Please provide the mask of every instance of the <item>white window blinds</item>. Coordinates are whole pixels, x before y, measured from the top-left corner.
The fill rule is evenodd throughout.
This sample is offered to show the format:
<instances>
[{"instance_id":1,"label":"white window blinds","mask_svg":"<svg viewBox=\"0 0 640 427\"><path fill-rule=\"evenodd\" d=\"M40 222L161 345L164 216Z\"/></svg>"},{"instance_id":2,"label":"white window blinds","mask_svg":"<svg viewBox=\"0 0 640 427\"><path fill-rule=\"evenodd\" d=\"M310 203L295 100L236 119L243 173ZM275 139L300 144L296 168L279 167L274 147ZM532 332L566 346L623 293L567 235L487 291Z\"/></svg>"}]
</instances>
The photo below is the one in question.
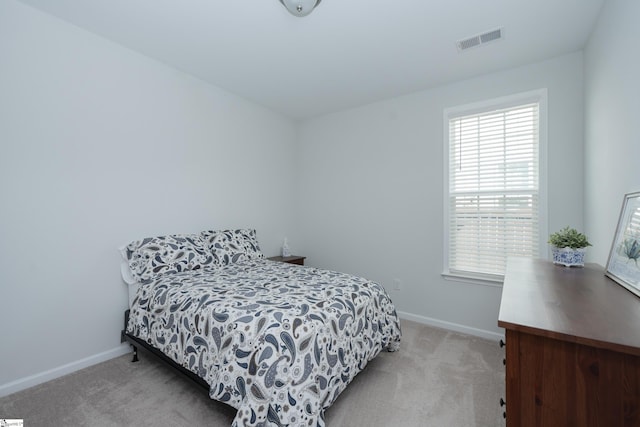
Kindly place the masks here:
<instances>
[{"instance_id":1,"label":"white window blinds","mask_svg":"<svg viewBox=\"0 0 640 427\"><path fill-rule=\"evenodd\" d=\"M531 257L538 257L539 238L539 103L531 103L525 105L458 117L449 118L449 180L448 269L451 274L490 276L500 276L504 274L507 256L513 255Z\"/></svg>"}]
</instances>

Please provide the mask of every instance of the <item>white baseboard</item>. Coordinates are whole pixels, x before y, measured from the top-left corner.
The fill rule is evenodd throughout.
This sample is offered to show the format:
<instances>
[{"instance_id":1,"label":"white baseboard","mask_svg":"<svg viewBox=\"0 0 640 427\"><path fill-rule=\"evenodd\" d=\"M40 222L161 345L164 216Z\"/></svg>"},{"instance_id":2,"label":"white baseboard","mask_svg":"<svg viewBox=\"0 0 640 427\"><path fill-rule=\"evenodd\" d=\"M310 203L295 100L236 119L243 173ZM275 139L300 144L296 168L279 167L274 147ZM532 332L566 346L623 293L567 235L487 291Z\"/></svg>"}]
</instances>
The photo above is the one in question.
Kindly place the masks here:
<instances>
[{"instance_id":1,"label":"white baseboard","mask_svg":"<svg viewBox=\"0 0 640 427\"><path fill-rule=\"evenodd\" d=\"M76 371L120 356L128 353L131 351L128 344L124 344L111 350L101 353L40 373L24 378L16 380L6 384L0 385L0 398L16 392L35 386ZM503 338L503 334L484 330L414 314L403 312L397 312L400 318L431 326L475 336L491 340L499 340Z\"/></svg>"},{"instance_id":2,"label":"white baseboard","mask_svg":"<svg viewBox=\"0 0 640 427\"><path fill-rule=\"evenodd\" d=\"M499 333L480 329L432 318L399 311L397 311L400 318L431 326L471 335L491 340L495 340L497 341L504 338L504 335Z\"/></svg>"},{"instance_id":3,"label":"white baseboard","mask_svg":"<svg viewBox=\"0 0 640 427\"><path fill-rule=\"evenodd\" d=\"M129 344L123 344L113 349L73 362L64 365L50 370L27 377L16 380L6 384L0 385L0 398L8 395L46 382L82 369L111 359L131 352Z\"/></svg>"}]
</instances>

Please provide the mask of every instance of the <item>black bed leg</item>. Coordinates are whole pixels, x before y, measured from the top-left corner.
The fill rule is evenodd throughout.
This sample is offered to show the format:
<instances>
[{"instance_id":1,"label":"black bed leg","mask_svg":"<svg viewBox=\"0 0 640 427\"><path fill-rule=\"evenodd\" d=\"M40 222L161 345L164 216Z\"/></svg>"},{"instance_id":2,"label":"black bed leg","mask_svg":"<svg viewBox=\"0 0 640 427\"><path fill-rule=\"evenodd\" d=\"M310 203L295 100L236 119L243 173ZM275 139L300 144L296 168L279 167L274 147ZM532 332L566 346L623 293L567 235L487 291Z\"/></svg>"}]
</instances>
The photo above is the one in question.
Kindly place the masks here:
<instances>
[{"instance_id":1,"label":"black bed leg","mask_svg":"<svg viewBox=\"0 0 640 427\"><path fill-rule=\"evenodd\" d=\"M132 362L139 362L138 355L137 347L132 345L133 351L133 357Z\"/></svg>"}]
</instances>

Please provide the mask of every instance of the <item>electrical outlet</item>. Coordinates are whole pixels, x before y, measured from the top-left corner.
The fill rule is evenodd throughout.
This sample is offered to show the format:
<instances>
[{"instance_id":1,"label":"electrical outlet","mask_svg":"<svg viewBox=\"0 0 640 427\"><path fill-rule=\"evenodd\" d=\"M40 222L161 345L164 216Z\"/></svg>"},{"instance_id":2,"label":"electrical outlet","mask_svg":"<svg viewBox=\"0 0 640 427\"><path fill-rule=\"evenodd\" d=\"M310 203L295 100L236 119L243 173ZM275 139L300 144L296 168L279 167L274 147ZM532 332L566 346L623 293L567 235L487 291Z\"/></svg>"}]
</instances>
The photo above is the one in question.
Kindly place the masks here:
<instances>
[{"instance_id":1,"label":"electrical outlet","mask_svg":"<svg viewBox=\"0 0 640 427\"><path fill-rule=\"evenodd\" d=\"M394 289L396 290L400 290L401 288L401 280L397 278L394 278L393 281Z\"/></svg>"}]
</instances>

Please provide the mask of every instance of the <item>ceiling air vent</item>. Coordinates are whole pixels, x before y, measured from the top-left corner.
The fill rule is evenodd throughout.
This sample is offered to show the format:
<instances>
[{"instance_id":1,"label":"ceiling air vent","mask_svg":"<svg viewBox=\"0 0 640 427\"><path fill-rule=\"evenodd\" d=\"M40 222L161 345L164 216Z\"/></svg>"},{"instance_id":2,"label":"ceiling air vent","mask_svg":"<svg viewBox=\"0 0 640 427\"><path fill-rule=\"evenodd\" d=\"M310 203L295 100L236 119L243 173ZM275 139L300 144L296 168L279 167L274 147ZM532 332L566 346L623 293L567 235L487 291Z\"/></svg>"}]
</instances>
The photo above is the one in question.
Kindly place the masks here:
<instances>
[{"instance_id":1,"label":"ceiling air vent","mask_svg":"<svg viewBox=\"0 0 640 427\"><path fill-rule=\"evenodd\" d=\"M499 28L458 41L456 44L459 51L463 51L472 48L491 42L502 39L503 37L503 29Z\"/></svg>"}]
</instances>

